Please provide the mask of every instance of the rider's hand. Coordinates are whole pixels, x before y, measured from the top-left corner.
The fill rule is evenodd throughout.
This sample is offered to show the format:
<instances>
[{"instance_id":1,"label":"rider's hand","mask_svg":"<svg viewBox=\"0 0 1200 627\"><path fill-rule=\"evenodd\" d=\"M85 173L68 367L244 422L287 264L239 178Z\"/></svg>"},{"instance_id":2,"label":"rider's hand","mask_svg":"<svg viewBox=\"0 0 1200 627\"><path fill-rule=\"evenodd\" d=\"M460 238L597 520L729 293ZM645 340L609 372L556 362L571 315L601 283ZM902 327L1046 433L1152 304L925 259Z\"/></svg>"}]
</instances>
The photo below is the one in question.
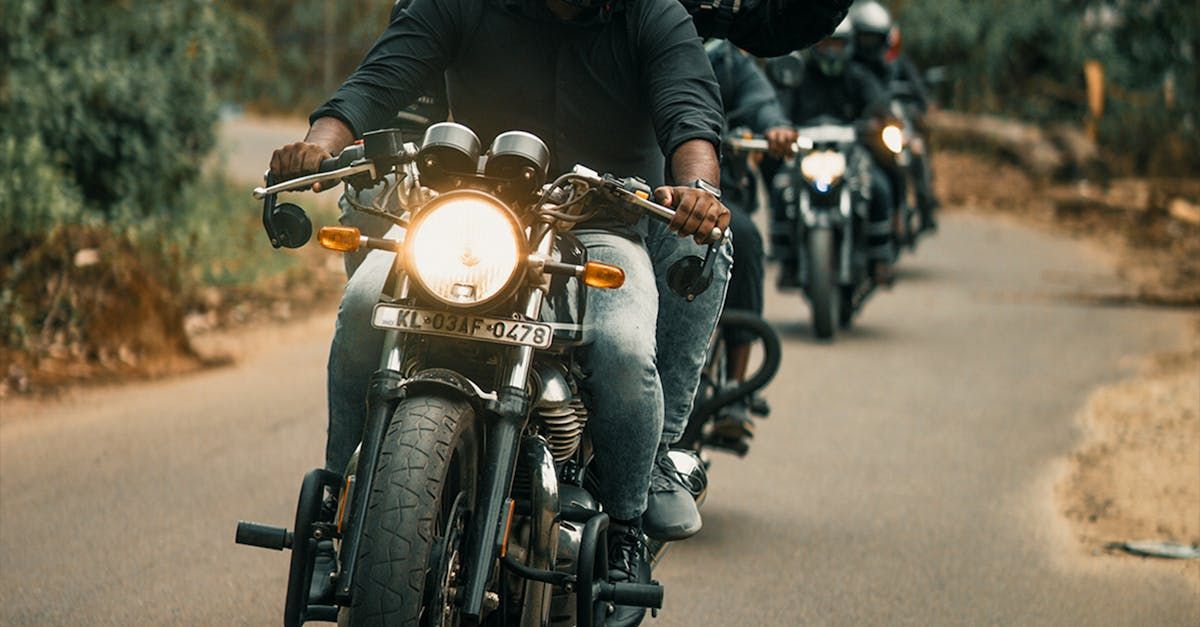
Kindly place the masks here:
<instances>
[{"instance_id":1,"label":"rider's hand","mask_svg":"<svg viewBox=\"0 0 1200 627\"><path fill-rule=\"evenodd\" d=\"M730 211L714 196L708 192L698 188L679 186L664 186L656 189L654 193L656 202L674 209L676 213L670 224L670 228L681 236L694 236L696 242L701 244L710 243L711 233L714 227L719 227L722 232L729 226L731 216Z\"/></svg>"},{"instance_id":2,"label":"rider's hand","mask_svg":"<svg viewBox=\"0 0 1200 627\"><path fill-rule=\"evenodd\" d=\"M332 156L329 150L318 144L301 141L286 145L279 149L274 151L270 163L270 170L276 181L287 180L310 174L316 173L319 169L321 161ZM313 191L322 191L323 187L319 183L312 186Z\"/></svg>"},{"instance_id":3,"label":"rider's hand","mask_svg":"<svg viewBox=\"0 0 1200 627\"><path fill-rule=\"evenodd\" d=\"M770 155L776 158L783 158L792 155L793 146L799 137L798 133L794 128L788 127L775 127L766 131L765 136L768 142L768 151Z\"/></svg>"}]
</instances>

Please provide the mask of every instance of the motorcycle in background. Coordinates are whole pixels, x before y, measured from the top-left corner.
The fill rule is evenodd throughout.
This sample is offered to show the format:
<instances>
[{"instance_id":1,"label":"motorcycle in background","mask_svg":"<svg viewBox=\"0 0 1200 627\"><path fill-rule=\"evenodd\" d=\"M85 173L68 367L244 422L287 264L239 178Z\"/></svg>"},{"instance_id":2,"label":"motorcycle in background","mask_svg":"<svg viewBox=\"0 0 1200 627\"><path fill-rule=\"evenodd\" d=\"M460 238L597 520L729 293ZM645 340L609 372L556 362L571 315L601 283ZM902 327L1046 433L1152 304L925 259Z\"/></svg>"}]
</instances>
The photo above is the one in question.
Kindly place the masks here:
<instances>
[{"instance_id":1,"label":"motorcycle in background","mask_svg":"<svg viewBox=\"0 0 1200 627\"><path fill-rule=\"evenodd\" d=\"M292 552L283 621L289 627L320 619L352 625L389 623L431 625L614 625L613 606L661 608L664 591L659 584L610 582L607 563L608 518L594 497L587 403L581 393L576 350L588 341L583 319L587 290L620 288L625 276L619 267L591 261L570 228L605 210L669 220L675 212L650 200L651 189L643 180L599 174L582 166L546 183L550 152L538 137L518 130L501 134L482 155L478 137L462 124L442 123L429 128L420 147L402 141L398 130L379 131L322 164L319 173L278 183L270 178L253 195L263 200L263 224L274 247L300 247L311 237L312 225L300 206L277 202L277 193L307 189L313 184L345 181L350 205L402 227L397 238L371 238L350 227L324 227L317 235L321 246L343 252L371 249L394 252L397 258L369 324L386 331L378 370L371 380L363 438L345 471L314 469L304 478L292 530L239 521L237 543ZM714 228L706 258L690 257L671 271L671 287L684 298L706 290L723 234ZM328 594L313 598L316 554L320 545L337 551ZM355 202L357 191L382 187L372 203Z\"/></svg>"},{"instance_id":2,"label":"motorcycle in background","mask_svg":"<svg viewBox=\"0 0 1200 627\"><path fill-rule=\"evenodd\" d=\"M793 155L776 176L774 186L779 192L778 206L772 208L771 239L782 266L779 286L783 289L800 289L810 305L814 335L820 339L832 339L837 327L847 328L876 287L869 274L865 230L868 217L868 200L863 193L863 174L854 170L856 152L881 142L893 156L903 148L902 131L895 125L888 125L877 133L869 123L847 124L832 119L818 118L812 125L798 128L800 137L793 147ZM734 151L765 152L768 148L766 138L736 135L726 140Z\"/></svg>"}]
</instances>

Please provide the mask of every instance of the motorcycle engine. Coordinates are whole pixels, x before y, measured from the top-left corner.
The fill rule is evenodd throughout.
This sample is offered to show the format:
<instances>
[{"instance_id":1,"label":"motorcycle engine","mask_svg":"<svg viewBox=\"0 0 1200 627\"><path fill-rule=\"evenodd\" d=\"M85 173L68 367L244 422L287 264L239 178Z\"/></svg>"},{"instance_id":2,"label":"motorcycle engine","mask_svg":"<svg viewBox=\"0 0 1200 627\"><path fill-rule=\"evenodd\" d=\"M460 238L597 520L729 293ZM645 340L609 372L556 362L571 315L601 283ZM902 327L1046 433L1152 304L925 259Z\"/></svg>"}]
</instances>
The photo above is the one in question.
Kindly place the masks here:
<instances>
[{"instance_id":1,"label":"motorcycle engine","mask_svg":"<svg viewBox=\"0 0 1200 627\"><path fill-rule=\"evenodd\" d=\"M539 383L540 395L534 407L533 422L547 441L556 464L564 462L572 457L578 449L588 420L588 411L564 367L556 364L539 367L537 371L537 379Z\"/></svg>"}]
</instances>

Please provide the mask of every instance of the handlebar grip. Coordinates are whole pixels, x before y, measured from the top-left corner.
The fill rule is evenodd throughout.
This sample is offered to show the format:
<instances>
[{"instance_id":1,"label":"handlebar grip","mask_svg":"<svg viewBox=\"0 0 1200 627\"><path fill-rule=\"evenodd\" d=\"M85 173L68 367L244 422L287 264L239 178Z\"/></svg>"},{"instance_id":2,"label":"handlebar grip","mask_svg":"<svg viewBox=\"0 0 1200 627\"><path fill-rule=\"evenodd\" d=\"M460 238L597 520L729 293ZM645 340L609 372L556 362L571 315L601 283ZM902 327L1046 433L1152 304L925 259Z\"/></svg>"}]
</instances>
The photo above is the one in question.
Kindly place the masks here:
<instances>
[{"instance_id":1,"label":"handlebar grip","mask_svg":"<svg viewBox=\"0 0 1200 627\"><path fill-rule=\"evenodd\" d=\"M340 166L340 157L331 157L321 161L318 171L320 173L330 172L339 168Z\"/></svg>"}]
</instances>

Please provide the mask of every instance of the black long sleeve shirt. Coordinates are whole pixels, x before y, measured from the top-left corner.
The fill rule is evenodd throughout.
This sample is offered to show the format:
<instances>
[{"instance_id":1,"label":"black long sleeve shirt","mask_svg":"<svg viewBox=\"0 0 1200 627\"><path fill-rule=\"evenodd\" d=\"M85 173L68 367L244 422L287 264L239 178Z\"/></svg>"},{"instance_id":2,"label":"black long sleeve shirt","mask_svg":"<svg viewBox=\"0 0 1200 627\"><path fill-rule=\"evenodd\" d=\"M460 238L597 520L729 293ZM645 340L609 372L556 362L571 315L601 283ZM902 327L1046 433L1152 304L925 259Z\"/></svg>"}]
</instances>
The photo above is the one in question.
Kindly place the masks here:
<instances>
[{"instance_id":1,"label":"black long sleeve shirt","mask_svg":"<svg viewBox=\"0 0 1200 627\"><path fill-rule=\"evenodd\" d=\"M365 59L328 102L312 114L312 119L329 116L345 121L357 135L386 125L439 74L444 72L452 119L474 129L486 146L497 133L522 129L543 138L552 152L551 174L561 173L576 163L619 175L640 175L654 185L664 183L665 157L686 141L700 138L719 145L722 122L721 103L717 84L690 16L676 0L631 0L616 4L615 11L565 23L552 15L541 0L414 0L390 24Z\"/></svg>"}]
</instances>

